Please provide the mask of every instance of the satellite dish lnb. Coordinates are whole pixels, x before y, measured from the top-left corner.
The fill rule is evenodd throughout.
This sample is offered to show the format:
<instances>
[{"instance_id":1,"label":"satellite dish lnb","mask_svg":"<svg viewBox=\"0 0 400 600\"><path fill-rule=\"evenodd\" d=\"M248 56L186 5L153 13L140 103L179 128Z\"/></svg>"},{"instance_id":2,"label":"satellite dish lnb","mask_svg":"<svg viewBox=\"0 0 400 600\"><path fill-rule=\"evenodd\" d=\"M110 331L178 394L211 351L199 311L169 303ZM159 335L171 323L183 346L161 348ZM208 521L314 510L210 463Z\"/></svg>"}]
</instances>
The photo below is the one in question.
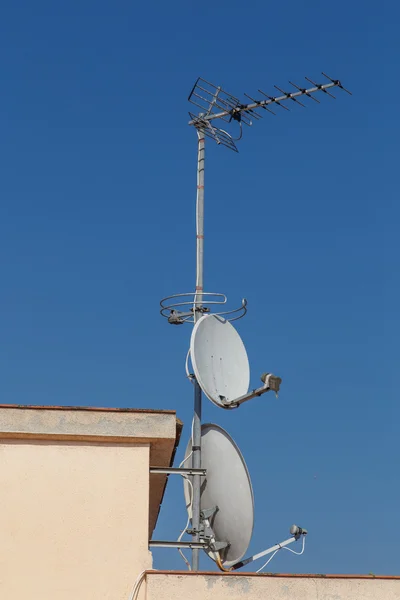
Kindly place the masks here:
<instances>
[{"instance_id":1,"label":"satellite dish lnb","mask_svg":"<svg viewBox=\"0 0 400 600\"><path fill-rule=\"evenodd\" d=\"M307 535L308 531L305 529L298 526L294 524L294 525L291 526L290 531L291 535L298 538L302 535Z\"/></svg>"},{"instance_id":2,"label":"satellite dish lnb","mask_svg":"<svg viewBox=\"0 0 400 600\"><path fill-rule=\"evenodd\" d=\"M253 530L254 518L254 506L253 493L249 474L241 452L233 440L226 431L217 425L208 423L201 426L202 468L206 469L206 476L201 485L200 510L208 519L217 546L224 545L218 554L211 549L206 549L207 554L217 562L219 557L224 569L234 565L244 556L250 543ZM184 494L189 516L191 517L191 487L184 478ZM192 449L192 443L190 439L184 457L188 457ZM192 462L190 457L185 464L190 467Z\"/></svg>"}]
</instances>

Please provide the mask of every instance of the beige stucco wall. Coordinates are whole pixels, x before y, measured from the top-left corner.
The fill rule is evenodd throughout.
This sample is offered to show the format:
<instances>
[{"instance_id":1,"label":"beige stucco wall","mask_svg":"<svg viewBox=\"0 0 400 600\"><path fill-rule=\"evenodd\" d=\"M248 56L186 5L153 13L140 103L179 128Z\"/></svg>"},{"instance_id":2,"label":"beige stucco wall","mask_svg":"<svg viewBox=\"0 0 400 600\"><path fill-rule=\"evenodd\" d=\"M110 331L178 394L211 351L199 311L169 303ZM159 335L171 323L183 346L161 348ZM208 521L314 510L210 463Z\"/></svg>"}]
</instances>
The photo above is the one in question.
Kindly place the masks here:
<instances>
[{"instance_id":1,"label":"beige stucco wall","mask_svg":"<svg viewBox=\"0 0 400 600\"><path fill-rule=\"evenodd\" d=\"M149 475L149 466L169 466L174 452L177 432L175 413L120 411L98 411L0 407L0 600L129 600L135 579L140 572L152 567L152 558L148 548L149 531L154 527L165 483L165 476Z\"/></svg>"},{"instance_id":2,"label":"beige stucco wall","mask_svg":"<svg viewBox=\"0 0 400 600\"><path fill-rule=\"evenodd\" d=\"M107 444L90 445L71 442L61 444L57 442L4 442L0 443L0 530L1 534L0 555L0 597L9 600L16 600L29 598L63 600L100 599L127 600L136 576L142 569L151 567L151 558L147 545L148 528L149 446L126 446Z\"/></svg>"},{"instance_id":3,"label":"beige stucco wall","mask_svg":"<svg viewBox=\"0 0 400 600\"><path fill-rule=\"evenodd\" d=\"M146 594L146 600L244 600L321 600L400 600L400 579L363 578L355 576L351 577L281 576L271 576L263 575L249 576L234 574L168 574L155 572L147 573L142 592Z\"/></svg>"}]
</instances>

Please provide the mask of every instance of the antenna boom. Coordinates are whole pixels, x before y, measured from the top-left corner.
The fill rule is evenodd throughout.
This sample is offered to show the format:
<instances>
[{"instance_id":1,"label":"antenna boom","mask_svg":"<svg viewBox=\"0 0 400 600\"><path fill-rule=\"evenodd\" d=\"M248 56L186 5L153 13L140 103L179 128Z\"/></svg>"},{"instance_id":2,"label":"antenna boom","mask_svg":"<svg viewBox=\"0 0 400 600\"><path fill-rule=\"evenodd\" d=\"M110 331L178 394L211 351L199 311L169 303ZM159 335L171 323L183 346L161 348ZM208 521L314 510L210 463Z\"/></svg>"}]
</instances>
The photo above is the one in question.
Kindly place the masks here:
<instances>
[{"instance_id":1,"label":"antenna boom","mask_svg":"<svg viewBox=\"0 0 400 600\"><path fill-rule=\"evenodd\" d=\"M268 97L267 99L253 102L248 104L243 104L237 107L232 108L229 110L224 110L217 113L212 113L201 115L201 119L205 121L210 121L223 118L230 116L233 118L237 115L249 112L258 108L265 108L273 104L288 100L294 100L301 96L307 96L309 97L319 91L325 92L324 91L334 87L339 87L349 93L341 84L340 81L333 81L327 84L316 85L308 89L302 89L296 92L291 93L287 93L281 96L275 97ZM188 125L197 125L197 118L192 118Z\"/></svg>"}]
</instances>

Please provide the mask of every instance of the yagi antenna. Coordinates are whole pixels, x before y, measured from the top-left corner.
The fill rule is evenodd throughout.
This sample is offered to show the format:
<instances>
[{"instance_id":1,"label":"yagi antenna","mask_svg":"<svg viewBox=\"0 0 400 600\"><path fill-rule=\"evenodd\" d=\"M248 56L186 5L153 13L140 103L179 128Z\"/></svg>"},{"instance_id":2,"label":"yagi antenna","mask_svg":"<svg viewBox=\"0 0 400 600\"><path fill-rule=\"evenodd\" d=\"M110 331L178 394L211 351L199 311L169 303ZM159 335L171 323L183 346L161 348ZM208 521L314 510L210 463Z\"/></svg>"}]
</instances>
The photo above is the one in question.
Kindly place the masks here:
<instances>
[{"instance_id":1,"label":"yagi antenna","mask_svg":"<svg viewBox=\"0 0 400 600\"><path fill-rule=\"evenodd\" d=\"M279 109L290 110L287 104L305 106L301 100L310 99L319 104L322 95L335 98L331 90L338 88L352 95L339 80L322 73L328 83L317 83L306 76L306 81L313 87L303 87L288 81L295 91L287 91L275 85L280 95L271 95L259 89L257 97L244 94L249 101L245 103L223 89L199 77L191 90L188 99L200 112L190 112L189 125L196 129L198 140L197 165L196 234L196 283L194 292L175 294L160 301L161 313L170 324L179 325L190 322L195 325L187 360L187 375L194 386L194 412L190 455L191 459L190 469L192 489L191 502L191 542L150 542L151 545L161 545L165 547L186 547L192 549L192 570L199 570L199 549L210 549L210 539L214 539L208 519L201 510L201 479L206 476L206 470L201 468L201 429L202 391L217 406L227 409L237 408L241 404L270 390L278 392L282 380L268 372L262 376L263 386L249 392L247 355L229 322L242 318L247 313L247 302L244 298L238 308L230 309L226 308L227 298L222 292L204 292L203 271L204 237L204 193L205 141L207 137L220 145L238 153L237 143L242 137L243 125L249 126L263 117L262 111L275 115ZM294 537L232 567L237 568L296 540L300 536L298 531ZM187 468L168 470L188 477ZM195 373L190 374L188 368L189 356ZM211 505L205 513L213 514ZM233 135L234 125L238 134ZM298 529L303 535L307 531ZM209 534L205 536L205 528Z\"/></svg>"},{"instance_id":2,"label":"yagi antenna","mask_svg":"<svg viewBox=\"0 0 400 600\"><path fill-rule=\"evenodd\" d=\"M188 98L189 102L201 109L200 114L196 115L189 113L191 119L189 124L203 131L206 136L214 139L217 143L237 152L236 141L230 134L222 129L212 125L212 121L219 119L229 123L234 121L251 127L253 120L260 120L262 116L256 109L264 109L271 113L275 114L270 107L275 104L286 110L290 110L283 102L290 100L303 107L307 106L300 101L299 97L305 96L319 103L318 99L313 95L318 92L322 92L335 99L335 96L327 90L337 87L351 95L351 92L344 87L339 80L335 80L322 72L322 75L331 82L319 84L307 77L305 79L314 87L303 88L289 81L289 83L298 91L288 92L275 85L275 89L281 92L281 96L271 96L259 89L258 91L264 98L256 99L246 94L244 95L253 102L243 104L235 97L216 86L201 78L198 78Z\"/></svg>"}]
</instances>

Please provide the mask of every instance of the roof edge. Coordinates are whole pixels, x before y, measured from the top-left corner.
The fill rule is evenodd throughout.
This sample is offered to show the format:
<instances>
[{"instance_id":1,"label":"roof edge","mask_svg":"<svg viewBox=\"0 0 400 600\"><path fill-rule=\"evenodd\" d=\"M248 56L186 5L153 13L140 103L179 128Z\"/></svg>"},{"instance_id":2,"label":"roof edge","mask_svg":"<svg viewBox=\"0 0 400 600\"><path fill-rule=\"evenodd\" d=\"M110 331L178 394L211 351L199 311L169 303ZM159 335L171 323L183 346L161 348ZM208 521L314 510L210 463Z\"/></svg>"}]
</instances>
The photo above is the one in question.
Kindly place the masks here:
<instances>
[{"instance_id":1,"label":"roof edge","mask_svg":"<svg viewBox=\"0 0 400 600\"><path fill-rule=\"evenodd\" d=\"M275 573L237 572L205 571L168 570L148 570L144 573L147 575L176 575L180 576L184 575L193 576L208 576L237 577L253 577L304 578L308 578L312 579L316 578L329 579L366 579L371 580L375 579L386 580L400 580L400 576L392 575L358 574L319 574Z\"/></svg>"},{"instance_id":2,"label":"roof edge","mask_svg":"<svg viewBox=\"0 0 400 600\"><path fill-rule=\"evenodd\" d=\"M64 405L60 406L50 405L34 405L12 404L0 404L0 409L21 409L44 410L63 410L84 411L107 412L116 412L139 413L171 414L176 414L175 410L130 408L104 407L80 406L68 406Z\"/></svg>"}]
</instances>

